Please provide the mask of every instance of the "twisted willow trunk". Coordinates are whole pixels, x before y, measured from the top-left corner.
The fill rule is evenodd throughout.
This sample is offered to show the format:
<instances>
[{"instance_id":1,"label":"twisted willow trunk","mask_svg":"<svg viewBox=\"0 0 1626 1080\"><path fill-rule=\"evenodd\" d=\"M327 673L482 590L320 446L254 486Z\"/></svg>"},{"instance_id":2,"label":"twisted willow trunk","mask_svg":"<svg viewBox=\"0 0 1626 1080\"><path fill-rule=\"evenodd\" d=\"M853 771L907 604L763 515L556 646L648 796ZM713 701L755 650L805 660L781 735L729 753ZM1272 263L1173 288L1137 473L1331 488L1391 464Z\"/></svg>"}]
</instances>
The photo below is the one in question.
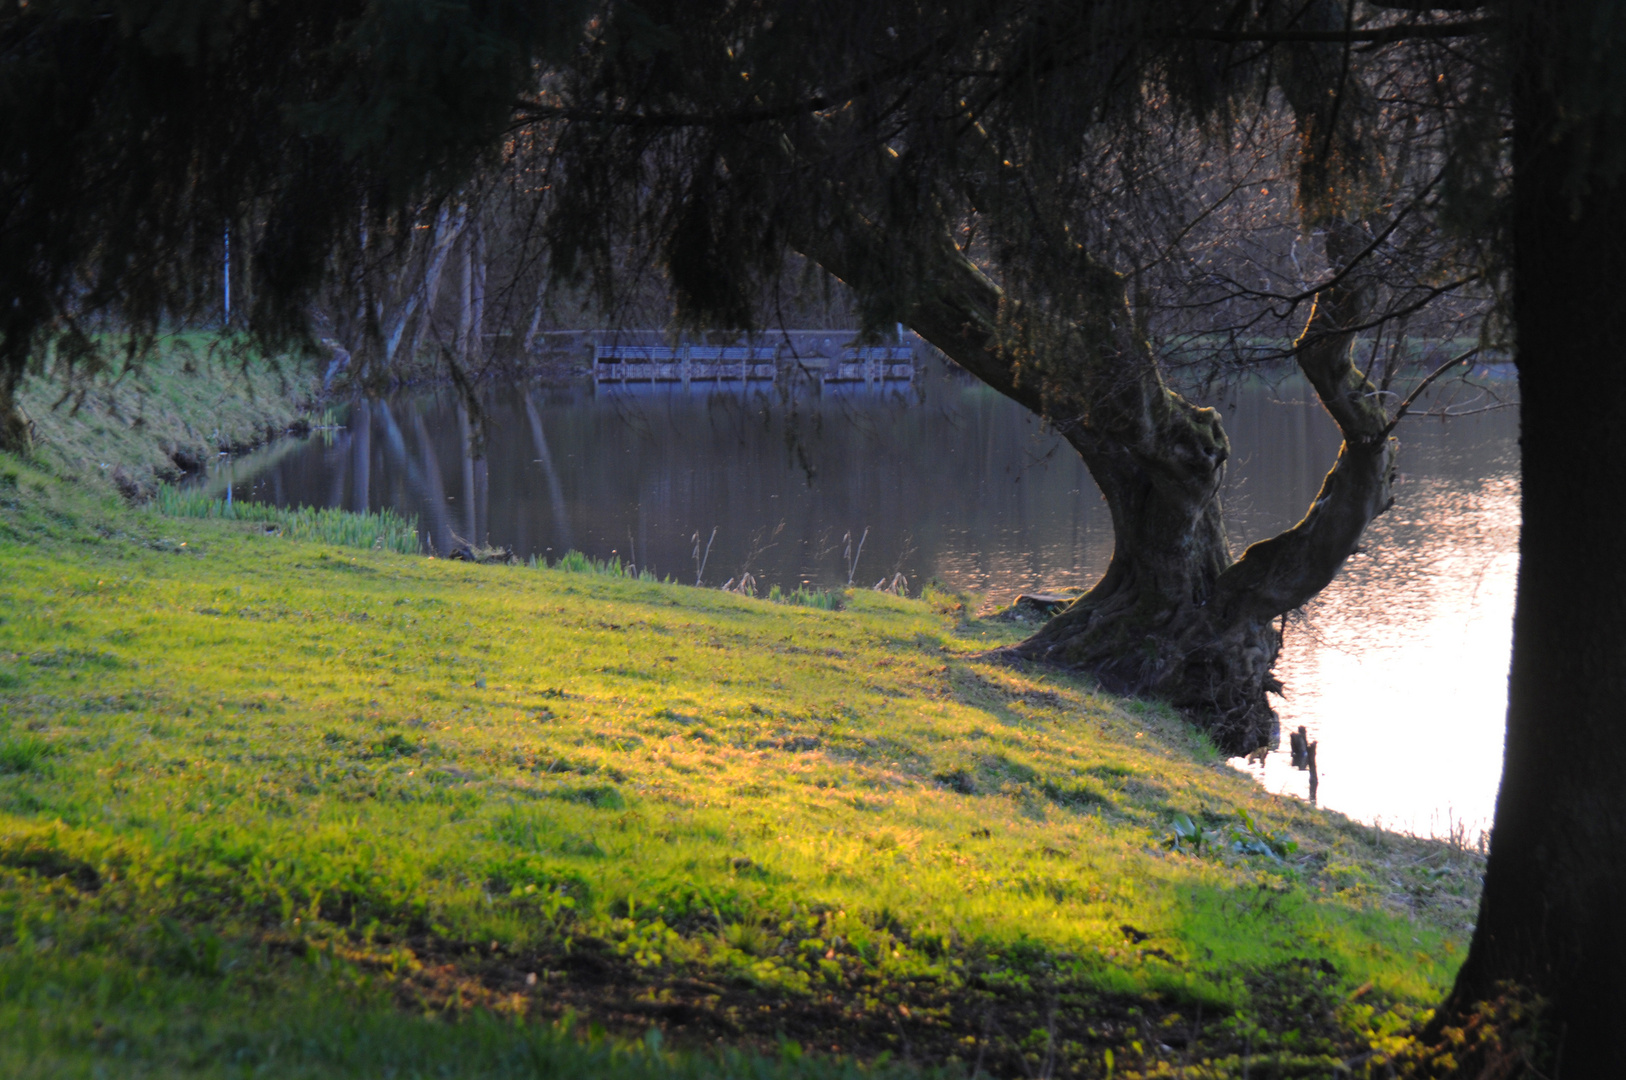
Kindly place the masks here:
<instances>
[{"instance_id":1,"label":"twisted willow trunk","mask_svg":"<svg viewBox=\"0 0 1626 1080\"><path fill-rule=\"evenodd\" d=\"M1166 386L1155 358L1130 317L1122 278L1085 260L1079 276L1089 292L1074 308L1098 313L1065 326L1035 326L1045 317L1005 301L1000 289L959 252L944 244L929 301L919 305L909 322L918 333L980 379L1049 419L1085 461L1111 512L1115 539L1110 568L1095 586L1010 654L1091 672L1113 690L1162 695L1200 722L1227 753L1243 753L1270 742L1275 715L1265 694L1283 689L1271 671L1282 642L1275 619L1304 604L1328 584L1354 549L1367 523L1389 506L1394 454L1388 419L1371 386L1349 359L1355 310L1364 310L1356 286L1335 286L1319 297L1296 353L1298 363L1343 433L1344 446L1301 522L1233 558L1218 495L1230 447L1218 412L1191 403ZM1356 229L1334 229L1333 255L1360 240Z\"/></svg>"},{"instance_id":2,"label":"twisted willow trunk","mask_svg":"<svg viewBox=\"0 0 1626 1080\"><path fill-rule=\"evenodd\" d=\"M1090 672L1111 690L1162 695L1206 728L1223 750L1238 755L1273 742L1275 717L1266 693L1284 690L1271 671L1283 641L1275 620L1309 601L1335 577L1370 521L1392 504L1393 422L1351 357L1355 335L1370 320L1374 290L1362 264L1371 241L1360 223L1360 195L1369 173L1369 111L1359 86L1342 78L1343 52L1337 45L1293 45L1280 81L1299 135L1299 202L1305 227L1322 230L1330 275L1294 348L1295 360L1344 436L1340 453L1301 522L1235 556L1228 542L1219 494L1230 447L1218 412L1191 403L1169 388L1128 304L1125 280L1078 247L1028 199L1003 202L992 182L982 212L1023 214L1022 224L1052 255L1044 273L1049 299L1039 306L1011 299L963 254L943 227L935 244L912 251L907 271L920 277L908 322L917 333L985 383L1044 417L1080 454L1110 508L1115 540L1110 567L1098 583L1009 655ZM887 254L882 231L853 209L806 238L803 252L860 292L881 291L900 270ZM1342 27L1343 5L1317 0L1304 14L1317 27ZM1008 166L991 150L983 155L991 175Z\"/></svg>"}]
</instances>

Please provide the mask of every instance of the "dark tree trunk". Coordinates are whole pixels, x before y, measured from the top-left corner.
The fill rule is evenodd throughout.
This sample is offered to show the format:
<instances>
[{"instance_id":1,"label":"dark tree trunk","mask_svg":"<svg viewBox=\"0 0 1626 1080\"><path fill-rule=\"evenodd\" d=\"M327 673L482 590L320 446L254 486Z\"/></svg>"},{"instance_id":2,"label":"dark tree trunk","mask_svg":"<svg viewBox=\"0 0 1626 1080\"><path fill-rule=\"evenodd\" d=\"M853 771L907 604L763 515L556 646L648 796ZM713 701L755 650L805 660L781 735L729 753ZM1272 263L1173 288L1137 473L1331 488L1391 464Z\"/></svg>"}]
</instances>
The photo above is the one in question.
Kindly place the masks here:
<instances>
[{"instance_id":1,"label":"dark tree trunk","mask_svg":"<svg viewBox=\"0 0 1626 1080\"><path fill-rule=\"evenodd\" d=\"M1389 506L1393 455L1386 416L1349 356L1352 299L1341 289L1319 299L1298 349L1298 362L1345 433L1345 445L1305 518L1285 533L1252 546L1233 561L1218 494L1230 448L1218 412L1195 406L1168 388L1127 307L1123 279L1087 262L1079 277L1091 291L1077 306L1100 315L1062 330L1027 330L1028 316L1002 301L1000 290L956 251L943 261L950 277L910 319L915 330L979 378L1048 418L1083 458L1111 511L1116 544L1108 570L1095 587L1013 651L1013 655L1092 672L1112 689L1163 695L1203 724L1223 750L1237 755L1272 742L1275 716L1265 693L1283 689L1270 672L1282 641L1273 619L1306 603L1333 579L1371 519ZM1047 342L1058 358L1013 362L1012 325L1018 337Z\"/></svg>"},{"instance_id":2,"label":"dark tree trunk","mask_svg":"<svg viewBox=\"0 0 1626 1080\"><path fill-rule=\"evenodd\" d=\"M1626 267L1626 194L1582 156L1626 135L1620 118L1593 120L1574 106L1605 111L1598 84L1586 83L1619 57L1590 42L1607 0L1548 0L1530 5L1514 27L1514 307L1522 414L1522 525L1504 766L1480 912L1470 951L1437 1027L1462 1016L1509 980L1547 998L1548 1075L1579 1078L1619 1075L1626 1055L1616 1026L1626 1011L1626 813L1621 794L1626 777L1626 562L1621 549L1621 505L1626 496L1626 415L1610 401L1599 401L1626 371L1626 346L1616 322Z\"/></svg>"},{"instance_id":3,"label":"dark tree trunk","mask_svg":"<svg viewBox=\"0 0 1626 1080\"><path fill-rule=\"evenodd\" d=\"M26 454L31 448L31 437L29 427L17 407L15 399L15 388L20 379L20 373L7 369L0 371L0 452Z\"/></svg>"}]
</instances>

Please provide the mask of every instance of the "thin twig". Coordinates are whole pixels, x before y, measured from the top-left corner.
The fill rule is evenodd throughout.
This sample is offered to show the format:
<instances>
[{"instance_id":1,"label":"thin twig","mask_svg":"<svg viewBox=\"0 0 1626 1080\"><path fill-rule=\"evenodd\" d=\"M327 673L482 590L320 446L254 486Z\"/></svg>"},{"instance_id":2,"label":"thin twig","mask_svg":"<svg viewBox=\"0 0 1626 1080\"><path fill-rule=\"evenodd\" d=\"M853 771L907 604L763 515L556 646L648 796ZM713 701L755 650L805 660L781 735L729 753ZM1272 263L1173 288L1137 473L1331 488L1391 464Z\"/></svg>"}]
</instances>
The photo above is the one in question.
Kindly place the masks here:
<instances>
[{"instance_id":1,"label":"thin twig","mask_svg":"<svg viewBox=\"0 0 1626 1080\"><path fill-rule=\"evenodd\" d=\"M1453 368L1470 360L1482 350L1476 346L1442 365L1426 377L1407 397L1397 409L1395 416L1380 434L1379 439L1387 438L1420 395L1433 383Z\"/></svg>"},{"instance_id":2,"label":"thin twig","mask_svg":"<svg viewBox=\"0 0 1626 1080\"><path fill-rule=\"evenodd\" d=\"M1406 23L1369 29L1336 31L1300 30L1286 30L1280 31L1203 29L1175 31L1161 35L1173 40L1193 40L1232 44L1272 44L1294 42L1323 43L1395 43L1421 39L1443 39L1476 36L1495 30L1503 24L1495 16L1442 23Z\"/></svg>"}]
</instances>

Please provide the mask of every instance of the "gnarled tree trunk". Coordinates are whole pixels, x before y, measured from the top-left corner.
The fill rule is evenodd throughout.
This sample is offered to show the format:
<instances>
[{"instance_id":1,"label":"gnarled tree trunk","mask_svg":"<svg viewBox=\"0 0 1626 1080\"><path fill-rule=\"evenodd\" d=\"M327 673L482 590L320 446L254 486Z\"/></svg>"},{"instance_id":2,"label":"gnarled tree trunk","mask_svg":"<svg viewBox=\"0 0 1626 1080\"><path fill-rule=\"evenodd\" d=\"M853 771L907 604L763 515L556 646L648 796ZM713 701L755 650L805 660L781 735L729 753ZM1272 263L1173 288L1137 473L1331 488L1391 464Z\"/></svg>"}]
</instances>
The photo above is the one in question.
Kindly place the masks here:
<instances>
[{"instance_id":1,"label":"gnarled tree trunk","mask_svg":"<svg viewBox=\"0 0 1626 1080\"><path fill-rule=\"evenodd\" d=\"M1275 742L1275 716L1266 693L1284 689L1271 672L1282 642L1275 620L1309 601L1329 583L1355 548L1368 522L1389 507L1395 453L1390 420L1373 387L1351 360L1355 334L1371 313L1372 290L1359 265L1368 243L1355 203L1339 186L1360 188L1363 141L1354 90L1332 96L1341 57L1336 48L1299 48L1283 81L1300 133L1300 203L1307 225L1323 230L1331 279L1318 294L1293 355L1343 435L1343 448L1301 522L1235 557L1228 543L1219 493L1230 447L1218 412L1192 404L1169 387L1128 303L1125 280L1051 228L1051 245L1069 264L1050 275L1073 291L1051 304L1022 303L1009 297L959 250L944 227L936 246L915 253L911 270L924 276L908 325L967 371L1047 419L1082 457L1110 509L1116 542L1108 570L1095 586L1010 654L1092 673L1112 690L1162 695L1204 726L1223 750L1236 755ZM892 274L880 232L855 212L801 244L805 253L857 289L885 288L875 275ZM1311 13L1342 25L1342 7L1321 3Z\"/></svg>"},{"instance_id":2,"label":"gnarled tree trunk","mask_svg":"<svg viewBox=\"0 0 1626 1080\"><path fill-rule=\"evenodd\" d=\"M1014 650L1012 655L1089 671L1115 690L1162 695L1199 720L1226 752L1241 753L1272 742L1275 717L1266 693L1283 689L1271 672L1282 640L1273 620L1307 602L1328 584L1355 548L1365 526L1389 505L1393 454L1386 415L1350 357L1353 287L1338 286L1319 298L1297 350L1298 362L1345 435L1344 444L1316 499L1299 524L1232 557L1218 495L1230 447L1218 412L1193 405L1168 387L1127 306L1122 278L1098 268L1087 270L1097 310L1110 314L1088 326L1026 336L1067 350L1047 363L1014 361L1002 328L1015 320L997 287L957 252L945 253L941 288L910 318L913 329L984 381L1047 417L1083 458L1111 511L1116 543L1108 571L1092 589ZM1071 375L1065 380L1029 372L1061 368Z\"/></svg>"}]
</instances>

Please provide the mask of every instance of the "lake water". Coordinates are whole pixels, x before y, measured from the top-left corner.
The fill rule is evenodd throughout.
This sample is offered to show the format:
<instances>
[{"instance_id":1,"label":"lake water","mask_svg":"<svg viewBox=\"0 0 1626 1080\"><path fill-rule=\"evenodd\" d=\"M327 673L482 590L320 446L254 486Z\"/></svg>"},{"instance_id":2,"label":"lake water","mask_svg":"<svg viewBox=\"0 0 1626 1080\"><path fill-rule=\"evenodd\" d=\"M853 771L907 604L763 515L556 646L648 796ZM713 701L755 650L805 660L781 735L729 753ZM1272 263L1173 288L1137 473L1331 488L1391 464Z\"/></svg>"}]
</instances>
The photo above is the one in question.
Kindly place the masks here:
<instances>
[{"instance_id":1,"label":"lake water","mask_svg":"<svg viewBox=\"0 0 1626 1080\"><path fill-rule=\"evenodd\" d=\"M1001 606L1019 592L1089 586L1105 570L1112 544L1109 514L1076 454L1017 405L929 360L920 379L904 388L740 388L504 386L483 391L487 453L479 460L467 453L471 422L451 392L414 392L353 404L343 428L278 445L224 466L209 481L243 499L406 512L440 553L472 540L547 559L572 548L713 587L749 572L760 586L868 586L902 573L915 588L933 576ZM1500 770L1518 523L1517 411L1505 409L1445 420L1418 415L1403 422L1397 505L1371 526L1359 553L1325 592L1290 622L1279 670L1288 695L1277 703L1285 732L1303 724L1319 743L1319 802L1357 818L1427 835L1464 829L1470 842L1489 824ZM1291 379L1224 390L1218 400L1234 449L1224 497L1235 550L1294 523L1306 510L1338 448L1337 430L1301 383ZM1272 790L1306 797L1308 777L1275 752L1254 773Z\"/></svg>"}]
</instances>

